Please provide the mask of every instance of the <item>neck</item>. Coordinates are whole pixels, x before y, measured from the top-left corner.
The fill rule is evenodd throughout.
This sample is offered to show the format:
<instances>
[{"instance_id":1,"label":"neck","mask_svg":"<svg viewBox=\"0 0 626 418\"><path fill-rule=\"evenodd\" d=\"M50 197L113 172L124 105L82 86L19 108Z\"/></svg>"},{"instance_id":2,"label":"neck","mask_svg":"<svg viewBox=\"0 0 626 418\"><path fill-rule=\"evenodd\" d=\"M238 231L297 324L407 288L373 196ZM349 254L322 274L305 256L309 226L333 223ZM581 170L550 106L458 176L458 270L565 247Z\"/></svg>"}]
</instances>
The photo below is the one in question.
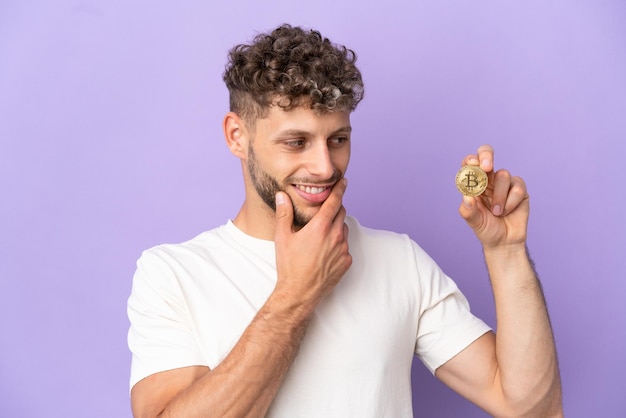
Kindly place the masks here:
<instances>
[{"instance_id":1,"label":"neck","mask_svg":"<svg viewBox=\"0 0 626 418\"><path fill-rule=\"evenodd\" d=\"M256 204L246 200L243 204L233 222L241 231L253 237L266 240L273 241L275 234L275 213L262 202Z\"/></svg>"}]
</instances>

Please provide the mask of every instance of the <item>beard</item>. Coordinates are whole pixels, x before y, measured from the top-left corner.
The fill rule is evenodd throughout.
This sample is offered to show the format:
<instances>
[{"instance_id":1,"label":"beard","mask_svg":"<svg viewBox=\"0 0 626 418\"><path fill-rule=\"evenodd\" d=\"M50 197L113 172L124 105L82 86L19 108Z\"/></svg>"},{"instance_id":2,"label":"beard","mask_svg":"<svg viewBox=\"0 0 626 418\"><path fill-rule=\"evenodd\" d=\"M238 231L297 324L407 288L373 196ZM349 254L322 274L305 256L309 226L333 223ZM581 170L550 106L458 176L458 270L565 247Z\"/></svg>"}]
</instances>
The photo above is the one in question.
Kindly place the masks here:
<instances>
[{"instance_id":1,"label":"beard","mask_svg":"<svg viewBox=\"0 0 626 418\"><path fill-rule=\"evenodd\" d=\"M252 146L248 146L248 153L247 168L252 182L258 194L268 207L270 207L275 213L276 209L275 196L277 192L281 191L286 193L286 186L291 184L304 183L313 184L317 182L306 179L298 179L297 182L295 177L288 177L285 181L282 187L277 180L262 169L257 160ZM294 204L292 199L293 209L293 224L297 229L304 227L311 219L313 215L306 215ZM339 171L335 169L330 179L323 182L326 183L335 183L341 179L342 175Z\"/></svg>"}]
</instances>

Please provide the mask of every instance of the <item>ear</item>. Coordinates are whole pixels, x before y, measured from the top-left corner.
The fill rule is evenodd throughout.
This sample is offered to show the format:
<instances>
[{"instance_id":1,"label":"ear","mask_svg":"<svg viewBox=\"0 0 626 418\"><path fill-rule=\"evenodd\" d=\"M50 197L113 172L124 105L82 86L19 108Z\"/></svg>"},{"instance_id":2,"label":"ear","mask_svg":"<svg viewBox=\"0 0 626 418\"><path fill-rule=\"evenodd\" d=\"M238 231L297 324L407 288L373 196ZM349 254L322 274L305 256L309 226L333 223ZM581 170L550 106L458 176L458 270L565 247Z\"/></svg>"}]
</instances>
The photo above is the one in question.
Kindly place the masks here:
<instances>
[{"instance_id":1,"label":"ear","mask_svg":"<svg viewBox=\"0 0 626 418\"><path fill-rule=\"evenodd\" d=\"M248 147L247 145L248 137L245 125L239 116L233 112L228 112L225 116L223 122L223 130L227 145L234 155L242 159L247 158L247 151Z\"/></svg>"}]
</instances>

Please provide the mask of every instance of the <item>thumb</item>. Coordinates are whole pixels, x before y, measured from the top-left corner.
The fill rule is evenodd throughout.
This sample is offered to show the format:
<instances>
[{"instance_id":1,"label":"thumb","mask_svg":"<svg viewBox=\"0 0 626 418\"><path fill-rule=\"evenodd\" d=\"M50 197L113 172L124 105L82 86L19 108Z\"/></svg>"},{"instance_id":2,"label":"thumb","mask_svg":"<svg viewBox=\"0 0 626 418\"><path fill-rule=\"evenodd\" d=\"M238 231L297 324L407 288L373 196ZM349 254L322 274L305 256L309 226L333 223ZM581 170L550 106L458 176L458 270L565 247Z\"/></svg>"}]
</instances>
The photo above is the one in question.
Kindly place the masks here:
<instances>
[{"instance_id":1,"label":"thumb","mask_svg":"<svg viewBox=\"0 0 626 418\"><path fill-rule=\"evenodd\" d=\"M478 202L475 198L468 196L463 196L463 202L459 208L459 212L461 216L472 229L476 231L482 227L483 223L483 215L481 211L478 206Z\"/></svg>"},{"instance_id":2,"label":"thumb","mask_svg":"<svg viewBox=\"0 0 626 418\"><path fill-rule=\"evenodd\" d=\"M276 228L275 235L290 233L292 232L293 218L293 210L292 203L289 197L286 193L282 192L278 192L275 197L276 209Z\"/></svg>"}]
</instances>

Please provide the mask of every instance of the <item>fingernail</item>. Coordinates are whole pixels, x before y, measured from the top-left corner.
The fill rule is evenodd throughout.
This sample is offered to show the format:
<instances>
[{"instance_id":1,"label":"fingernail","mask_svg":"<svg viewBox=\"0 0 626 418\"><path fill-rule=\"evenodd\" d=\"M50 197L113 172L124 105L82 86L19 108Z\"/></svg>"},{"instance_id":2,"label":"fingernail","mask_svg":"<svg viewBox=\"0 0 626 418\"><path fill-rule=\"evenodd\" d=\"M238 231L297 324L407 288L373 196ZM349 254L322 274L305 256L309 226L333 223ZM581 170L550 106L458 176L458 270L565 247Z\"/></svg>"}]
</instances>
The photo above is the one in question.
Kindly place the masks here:
<instances>
[{"instance_id":1,"label":"fingernail","mask_svg":"<svg viewBox=\"0 0 626 418\"><path fill-rule=\"evenodd\" d=\"M277 193L275 197L275 200L277 205L281 205L285 203L285 198L283 194L281 193Z\"/></svg>"},{"instance_id":2,"label":"fingernail","mask_svg":"<svg viewBox=\"0 0 626 418\"><path fill-rule=\"evenodd\" d=\"M489 159L483 159L481 162L481 169L482 167L484 171L485 170L489 169L491 164L491 160Z\"/></svg>"},{"instance_id":3,"label":"fingernail","mask_svg":"<svg viewBox=\"0 0 626 418\"><path fill-rule=\"evenodd\" d=\"M348 182L347 178L343 177L345 178L342 178L344 186L347 186Z\"/></svg>"},{"instance_id":4,"label":"fingernail","mask_svg":"<svg viewBox=\"0 0 626 418\"><path fill-rule=\"evenodd\" d=\"M473 198L469 196L465 196L464 194L463 199L463 205L467 208L471 208L473 204Z\"/></svg>"},{"instance_id":5,"label":"fingernail","mask_svg":"<svg viewBox=\"0 0 626 418\"><path fill-rule=\"evenodd\" d=\"M476 158L470 158L468 161L468 163L474 165L474 164L478 164L479 160Z\"/></svg>"},{"instance_id":6,"label":"fingernail","mask_svg":"<svg viewBox=\"0 0 626 418\"><path fill-rule=\"evenodd\" d=\"M492 209L492 213L496 216L500 216L502 213L502 209L500 205L495 205Z\"/></svg>"}]
</instances>

